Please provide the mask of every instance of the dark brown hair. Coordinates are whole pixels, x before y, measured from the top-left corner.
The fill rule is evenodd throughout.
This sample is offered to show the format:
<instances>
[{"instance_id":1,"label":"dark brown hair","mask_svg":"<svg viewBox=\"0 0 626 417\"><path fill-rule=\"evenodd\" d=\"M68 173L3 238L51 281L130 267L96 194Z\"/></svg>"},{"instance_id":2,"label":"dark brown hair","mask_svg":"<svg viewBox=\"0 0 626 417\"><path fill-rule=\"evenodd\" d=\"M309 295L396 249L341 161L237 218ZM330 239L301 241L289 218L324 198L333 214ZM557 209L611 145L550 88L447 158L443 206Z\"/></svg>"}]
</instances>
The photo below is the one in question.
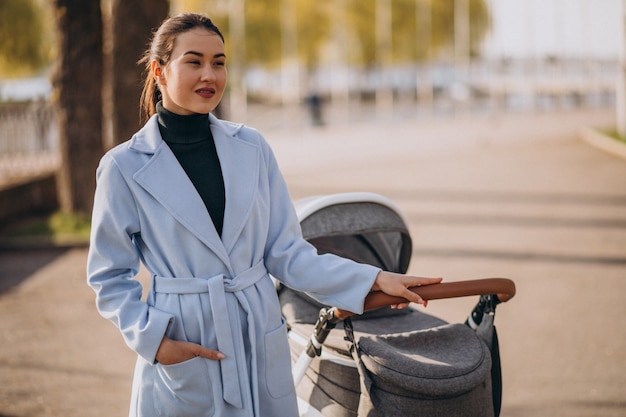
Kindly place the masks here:
<instances>
[{"instance_id":1,"label":"dark brown hair","mask_svg":"<svg viewBox=\"0 0 626 417\"><path fill-rule=\"evenodd\" d=\"M196 28L202 28L215 33L224 41L224 38L218 27L214 24L210 18L202 14L190 13L184 13L166 19L154 33L149 49L145 52L139 64L145 64L145 76L144 85L140 101L141 120L145 123L156 111L156 103L161 100L161 93L155 80L151 72L151 62L156 59L162 66L166 66L169 62L173 50L176 37L180 34Z\"/></svg>"}]
</instances>

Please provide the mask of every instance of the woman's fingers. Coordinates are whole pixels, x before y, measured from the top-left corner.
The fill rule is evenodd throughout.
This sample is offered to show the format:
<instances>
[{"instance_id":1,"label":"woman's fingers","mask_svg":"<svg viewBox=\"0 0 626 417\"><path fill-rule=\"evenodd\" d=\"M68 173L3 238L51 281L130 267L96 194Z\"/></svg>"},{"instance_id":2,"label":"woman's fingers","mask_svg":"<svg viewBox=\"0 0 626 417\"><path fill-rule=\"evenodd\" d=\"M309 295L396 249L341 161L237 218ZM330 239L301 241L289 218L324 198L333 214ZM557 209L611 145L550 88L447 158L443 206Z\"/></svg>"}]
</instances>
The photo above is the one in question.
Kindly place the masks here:
<instances>
[{"instance_id":1,"label":"woman's fingers","mask_svg":"<svg viewBox=\"0 0 626 417\"><path fill-rule=\"evenodd\" d=\"M225 356L220 352L218 351L206 348L200 345L194 345L196 348L196 352L195 356L200 356L208 359L215 360L219 360L224 359Z\"/></svg>"},{"instance_id":2,"label":"woman's fingers","mask_svg":"<svg viewBox=\"0 0 626 417\"><path fill-rule=\"evenodd\" d=\"M404 282L406 286L406 291L404 291L402 296L416 303L421 304L425 307L427 306L427 300L423 300L421 296L414 292L409 290L408 288L419 286L431 285L440 283L443 279L441 277L435 278L415 277L407 276Z\"/></svg>"},{"instance_id":3,"label":"woman's fingers","mask_svg":"<svg viewBox=\"0 0 626 417\"><path fill-rule=\"evenodd\" d=\"M440 283L443 279L440 277L434 278L424 277L410 276L406 275L403 280L403 283L407 288L410 287L425 285L430 285Z\"/></svg>"},{"instance_id":4,"label":"woman's fingers","mask_svg":"<svg viewBox=\"0 0 626 417\"><path fill-rule=\"evenodd\" d=\"M403 291L399 294L398 295L412 302L419 304L423 304L424 302L420 295L411 291L404 287L404 291ZM416 285L411 285L414 286Z\"/></svg>"},{"instance_id":5,"label":"woman's fingers","mask_svg":"<svg viewBox=\"0 0 626 417\"><path fill-rule=\"evenodd\" d=\"M156 356L156 360L163 365L169 365L179 363L193 358L198 356L213 360L219 360L224 358L224 356L221 352L204 347L194 343L174 340L164 337L162 341Z\"/></svg>"},{"instance_id":6,"label":"woman's fingers","mask_svg":"<svg viewBox=\"0 0 626 417\"><path fill-rule=\"evenodd\" d=\"M425 302L420 295L409 290L408 288L417 286L437 284L441 282L443 278L435 278L419 277L394 273L382 271L378 275L372 290L379 290L389 295L398 296L402 297L412 302L420 304L424 304ZM401 308L405 307L405 303L401 303L394 306L397 308Z\"/></svg>"}]
</instances>

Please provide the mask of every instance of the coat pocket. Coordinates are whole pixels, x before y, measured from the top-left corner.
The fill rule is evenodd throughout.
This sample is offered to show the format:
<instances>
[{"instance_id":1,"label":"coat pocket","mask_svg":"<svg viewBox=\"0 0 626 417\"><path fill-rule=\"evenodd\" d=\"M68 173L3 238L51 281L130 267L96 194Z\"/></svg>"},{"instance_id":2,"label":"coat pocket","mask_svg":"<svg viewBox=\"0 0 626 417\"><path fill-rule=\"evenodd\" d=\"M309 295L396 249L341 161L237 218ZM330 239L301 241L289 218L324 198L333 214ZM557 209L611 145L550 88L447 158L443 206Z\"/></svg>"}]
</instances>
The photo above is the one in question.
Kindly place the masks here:
<instances>
[{"instance_id":1,"label":"coat pocket","mask_svg":"<svg viewBox=\"0 0 626 417\"><path fill-rule=\"evenodd\" d=\"M285 322L283 321L280 327L265 334L265 357L266 361L265 378L269 394L274 398L280 398L292 393L295 391L290 363L290 352L287 337L287 331Z\"/></svg>"},{"instance_id":2,"label":"coat pocket","mask_svg":"<svg viewBox=\"0 0 626 417\"><path fill-rule=\"evenodd\" d=\"M156 417L213 417L215 410L215 406L208 364L208 359L197 357L183 362L171 365L156 364L156 371L153 389L153 398Z\"/></svg>"}]
</instances>

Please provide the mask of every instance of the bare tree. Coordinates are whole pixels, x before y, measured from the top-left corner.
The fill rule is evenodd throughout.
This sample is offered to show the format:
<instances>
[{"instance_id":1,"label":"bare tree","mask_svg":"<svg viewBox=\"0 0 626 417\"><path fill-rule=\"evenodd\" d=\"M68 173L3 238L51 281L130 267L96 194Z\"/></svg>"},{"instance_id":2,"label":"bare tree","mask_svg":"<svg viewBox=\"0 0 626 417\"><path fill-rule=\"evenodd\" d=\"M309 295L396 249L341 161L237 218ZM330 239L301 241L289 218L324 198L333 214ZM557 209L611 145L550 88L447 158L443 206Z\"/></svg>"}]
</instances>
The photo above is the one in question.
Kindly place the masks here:
<instances>
[{"instance_id":1,"label":"bare tree","mask_svg":"<svg viewBox=\"0 0 626 417\"><path fill-rule=\"evenodd\" d=\"M102 114L102 78L103 70L102 47L102 20L100 0L53 0L57 20L59 47L58 69L55 75L54 83L59 103L59 120L62 163L58 173L58 197L61 208L64 212L89 214L92 209L95 180L95 169L103 151Z\"/></svg>"},{"instance_id":2,"label":"bare tree","mask_svg":"<svg viewBox=\"0 0 626 417\"><path fill-rule=\"evenodd\" d=\"M112 10L112 139L114 144L120 143L130 138L139 128L139 103L141 91L142 68L136 64L148 46L152 31L167 17L169 10L169 0L113 0Z\"/></svg>"}]
</instances>

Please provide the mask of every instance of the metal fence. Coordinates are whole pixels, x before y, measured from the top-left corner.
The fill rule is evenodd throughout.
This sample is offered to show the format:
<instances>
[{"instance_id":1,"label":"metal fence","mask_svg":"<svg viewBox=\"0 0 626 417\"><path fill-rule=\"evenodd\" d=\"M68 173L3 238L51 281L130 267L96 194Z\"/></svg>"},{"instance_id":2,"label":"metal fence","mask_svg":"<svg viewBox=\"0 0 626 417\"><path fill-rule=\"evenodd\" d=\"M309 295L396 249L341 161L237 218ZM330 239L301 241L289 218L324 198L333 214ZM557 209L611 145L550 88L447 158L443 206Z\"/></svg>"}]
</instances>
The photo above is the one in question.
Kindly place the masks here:
<instances>
[{"instance_id":1,"label":"metal fence","mask_svg":"<svg viewBox=\"0 0 626 417\"><path fill-rule=\"evenodd\" d=\"M60 162L57 108L52 104L43 100L34 100L36 101L13 103L0 103L0 187L8 183L55 169Z\"/></svg>"}]
</instances>

